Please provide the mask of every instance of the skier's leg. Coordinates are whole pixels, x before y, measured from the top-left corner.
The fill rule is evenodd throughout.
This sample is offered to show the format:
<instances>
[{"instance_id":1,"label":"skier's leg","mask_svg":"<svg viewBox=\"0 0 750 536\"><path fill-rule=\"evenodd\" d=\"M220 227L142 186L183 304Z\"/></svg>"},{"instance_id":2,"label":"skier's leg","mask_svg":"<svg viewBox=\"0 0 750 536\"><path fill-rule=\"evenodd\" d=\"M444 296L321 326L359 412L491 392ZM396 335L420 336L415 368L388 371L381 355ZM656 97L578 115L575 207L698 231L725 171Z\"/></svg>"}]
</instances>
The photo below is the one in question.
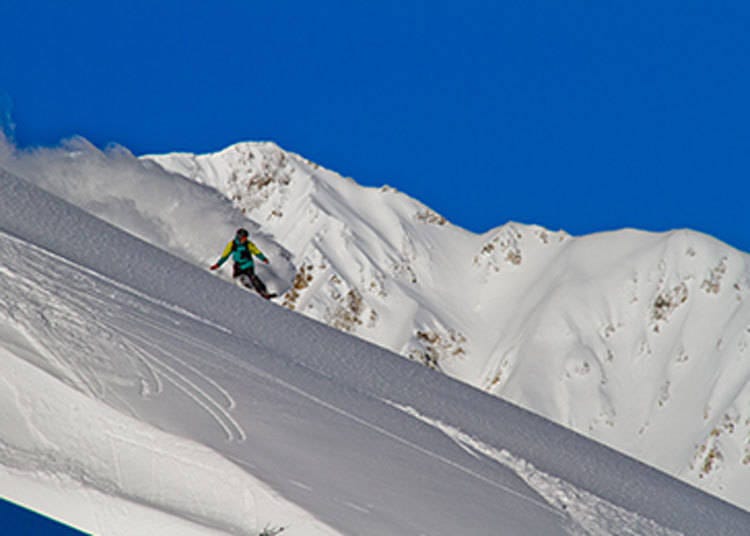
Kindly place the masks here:
<instances>
[{"instance_id":1,"label":"skier's leg","mask_svg":"<svg viewBox=\"0 0 750 536\"><path fill-rule=\"evenodd\" d=\"M267 297L268 295L266 286L258 276L252 271L249 274L250 279L255 290L262 296Z\"/></svg>"},{"instance_id":2,"label":"skier's leg","mask_svg":"<svg viewBox=\"0 0 750 536\"><path fill-rule=\"evenodd\" d=\"M247 288L252 290L253 286L251 281L250 274L246 270L242 270L239 266L238 263L234 263L233 268L233 278L237 280L241 284Z\"/></svg>"},{"instance_id":3,"label":"skier's leg","mask_svg":"<svg viewBox=\"0 0 750 536\"><path fill-rule=\"evenodd\" d=\"M255 290L258 294L267 299L276 297L276 294L269 293L266 286L263 282L254 272L254 267L250 267L243 270L239 268L236 263L234 266L235 271L234 276L242 285L252 290Z\"/></svg>"}]
</instances>

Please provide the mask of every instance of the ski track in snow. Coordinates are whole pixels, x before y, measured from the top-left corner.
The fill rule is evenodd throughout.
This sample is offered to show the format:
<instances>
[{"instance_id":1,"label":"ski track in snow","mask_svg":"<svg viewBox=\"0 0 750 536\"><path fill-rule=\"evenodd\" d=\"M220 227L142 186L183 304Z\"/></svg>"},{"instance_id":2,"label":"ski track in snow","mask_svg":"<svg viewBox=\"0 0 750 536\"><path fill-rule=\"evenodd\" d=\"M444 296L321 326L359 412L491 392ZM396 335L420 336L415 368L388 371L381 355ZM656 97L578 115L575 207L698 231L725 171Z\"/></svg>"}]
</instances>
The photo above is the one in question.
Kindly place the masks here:
<instances>
[{"instance_id":1,"label":"ski track in snow","mask_svg":"<svg viewBox=\"0 0 750 536\"><path fill-rule=\"evenodd\" d=\"M162 307L224 332L228 330L180 308L162 303L94 272L0 231L0 248L7 249L6 259L17 259L17 264L3 266L3 271L18 280L21 291L9 289L0 299L0 313L9 317L46 362L35 364L61 375L75 388L99 399L113 398L123 402L116 394L117 386L138 384L143 399L162 393L166 382L172 385L215 421L229 441L242 441L247 437L241 425L230 414L236 403L226 389L173 352L169 353L139 334L146 327L150 330L156 329L165 335L159 345L186 339L184 334L168 325L172 322L157 309ZM104 338L110 344L94 349L101 368L88 367L88 360L75 360L76 352L85 341ZM135 305L130 295L154 304L154 308L137 313L132 307L113 306L111 302ZM50 259L56 264L58 270L52 274L37 267L50 265ZM88 311L84 304L98 301L97 316ZM128 363L113 363L111 356L126 356ZM55 345L37 344L49 337L54 339ZM66 352L55 350L63 339ZM96 333L104 337L93 337L88 334Z\"/></svg>"},{"instance_id":2,"label":"ski track in snow","mask_svg":"<svg viewBox=\"0 0 750 536\"><path fill-rule=\"evenodd\" d=\"M147 361L168 381L192 400L199 407L209 414L223 430L228 441L244 441L247 437L242 427L232 416L230 411L235 405L233 400L225 390L211 378L196 369L174 355L165 353L151 341L132 332L123 332L119 333L125 338L129 336L135 340L139 341L143 359ZM222 404L215 396L209 393L207 389L188 377L187 372L193 373L210 387L214 387L226 400L226 405ZM167 363L169 359L173 360L187 371L181 373L176 366L172 366ZM156 357L160 353L164 356L160 358Z\"/></svg>"},{"instance_id":3,"label":"ski track in snow","mask_svg":"<svg viewBox=\"0 0 750 536\"><path fill-rule=\"evenodd\" d=\"M464 448L481 454L511 469L524 481L559 512L565 512L574 524L571 530L574 535L605 536L678 536L683 533L663 527L658 524L610 503L573 486L568 483L534 468L532 464L504 450L499 450L466 434L457 428L427 417L413 408L404 406L388 401L383 401L390 405L419 420L436 428Z\"/></svg>"},{"instance_id":4,"label":"ski track in snow","mask_svg":"<svg viewBox=\"0 0 750 536\"><path fill-rule=\"evenodd\" d=\"M314 395L279 378L264 372L245 362L238 363L249 373L278 385L301 396L314 403L380 434L396 441L414 450L439 461L503 491L556 514L562 515L560 511L549 506L543 502L537 501L506 486L475 472L458 463L441 456L379 426L363 419L342 408L325 401Z\"/></svg>"},{"instance_id":5,"label":"ski track in snow","mask_svg":"<svg viewBox=\"0 0 750 536\"><path fill-rule=\"evenodd\" d=\"M151 296L84 266L73 262L55 253L0 230L0 237L21 247L17 250L21 256L28 256L31 251L44 257L53 259L57 263L62 264L73 270L84 273L92 278L112 287L127 295L132 295L155 305L178 313L201 323L229 334L233 333L230 329L209 320L179 306L160 300L156 299ZM15 277L14 271L4 267L4 271L12 277ZM80 279L81 275L73 275L75 279ZM44 276L50 276L45 271ZM103 300L102 304L109 303Z\"/></svg>"}]
</instances>

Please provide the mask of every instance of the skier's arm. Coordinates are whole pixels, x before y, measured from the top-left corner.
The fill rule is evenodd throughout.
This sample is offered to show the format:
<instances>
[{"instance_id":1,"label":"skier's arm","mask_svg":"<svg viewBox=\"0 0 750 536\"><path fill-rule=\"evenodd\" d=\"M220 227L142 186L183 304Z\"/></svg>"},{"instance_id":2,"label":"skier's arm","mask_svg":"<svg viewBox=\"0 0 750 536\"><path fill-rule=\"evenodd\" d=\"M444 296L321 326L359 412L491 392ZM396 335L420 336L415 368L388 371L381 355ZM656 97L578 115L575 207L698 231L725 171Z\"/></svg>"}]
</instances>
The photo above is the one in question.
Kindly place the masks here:
<instances>
[{"instance_id":1,"label":"skier's arm","mask_svg":"<svg viewBox=\"0 0 750 536\"><path fill-rule=\"evenodd\" d=\"M214 270L217 269L228 259L232 252L233 241L230 241L225 248L220 259L210 268Z\"/></svg>"},{"instance_id":2,"label":"skier's arm","mask_svg":"<svg viewBox=\"0 0 750 536\"><path fill-rule=\"evenodd\" d=\"M267 258L253 242L249 241L248 242L248 248L251 253L256 256L263 262L267 264L268 264L268 260Z\"/></svg>"}]
</instances>

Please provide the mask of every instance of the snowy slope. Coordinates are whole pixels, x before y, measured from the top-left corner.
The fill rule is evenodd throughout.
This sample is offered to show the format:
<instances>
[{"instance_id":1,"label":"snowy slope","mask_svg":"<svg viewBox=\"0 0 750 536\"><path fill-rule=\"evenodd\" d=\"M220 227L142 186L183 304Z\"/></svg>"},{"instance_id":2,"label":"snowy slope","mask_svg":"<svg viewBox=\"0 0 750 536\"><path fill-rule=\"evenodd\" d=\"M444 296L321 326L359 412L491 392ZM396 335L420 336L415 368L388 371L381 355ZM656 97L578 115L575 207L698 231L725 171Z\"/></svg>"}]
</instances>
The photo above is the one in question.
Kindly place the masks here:
<instances>
[{"instance_id":1,"label":"snowy slope","mask_svg":"<svg viewBox=\"0 0 750 536\"><path fill-rule=\"evenodd\" d=\"M192 263L201 265L210 264L215 260L240 222L252 232L254 241L273 259L274 272L264 272L265 266L259 266L259 271L275 290L282 292L288 288L294 274L294 266L288 261L291 255L260 230L226 199L214 190L165 172L157 165L140 162L124 148L115 146L103 153L83 138L72 138L58 148L40 148L27 152L20 152L3 140L0 133L0 167L17 174L119 227Z\"/></svg>"},{"instance_id":2,"label":"snowy slope","mask_svg":"<svg viewBox=\"0 0 750 536\"><path fill-rule=\"evenodd\" d=\"M750 508L750 321L748 256L708 236L686 230L660 234L628 230L578 237L512 222L477 236L454 226L417 201L390 188L368 189L268 143L245 143L208 155L177 154L145 157L168 170L217 189L292 254L297 270L294 288L284 295L283 305L433 367L604 442L746 508Z\"/></svg>"},{"instance_id":3,"label":"snowy slope","mask_svg":"<svg viewBox=\"0 0 750 536\"><path fill-rule=\"evenodd\" d=\"M268 143L240 144L211 155L172 154L137 159L121 146L102 152L79 138L58 148L21 152L0 143L0 164L110 222L201 267L213 262L237 225L245 225L272 260L271 269L259 266L260 275L282 296L282 305L443 371L463 381L514 402L656 466L739 505L750 509L750 411L746 349L750 332L750 315L747 308L747 256L709 237L686 230L660 234L628 230L575 238L538 227L511 223L478 236L457 228L417 201L390 188L368 189Z\"/></svg>"},{"instance_id":4,"label":"snowy slope","mask_svg":"<svg viewBox=\"0 0 750 536\"><path fill-rule=\"evenodd\" d=\"M286 527L287 534L673 534L743 534L750 521L749 514L537 416L372 345L264 301L126 233L5 172L0 172L0 343L2 378L0 382L0 484L4 496L53 513L86 529L104 534L257 534L265 527Z\"/></svg>"}]
</instances>

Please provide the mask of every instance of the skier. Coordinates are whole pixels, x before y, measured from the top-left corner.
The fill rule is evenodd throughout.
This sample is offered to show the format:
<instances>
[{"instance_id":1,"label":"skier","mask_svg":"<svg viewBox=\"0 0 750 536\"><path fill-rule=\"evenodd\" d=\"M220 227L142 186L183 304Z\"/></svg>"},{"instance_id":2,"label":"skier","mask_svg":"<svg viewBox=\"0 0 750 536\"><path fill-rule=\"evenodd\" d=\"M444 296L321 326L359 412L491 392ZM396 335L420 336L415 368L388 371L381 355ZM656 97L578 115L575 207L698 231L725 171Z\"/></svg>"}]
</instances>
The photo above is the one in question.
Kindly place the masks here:
<instances>
[{"instance_id":1,"label":"skier","mask_svg":"<svg viewBox=\"0 0 750 536\"><path fill-rule=\"evenodd\" d=\"M243 285L249 288L254 288L260 295L266 299L274 298L276 294L269 293L265 285L262 281L255 273L253 255L257 256L264 264L269 264L269 260L252 241L249 240L249 234L246 229L242 228L237 230L235 238L229 242L223 252L221 257L215 264L210 267L211 270L218 270L231 254L234 260L233 273L233 277L238 279Z\"/></svg>"}]
</instances>

